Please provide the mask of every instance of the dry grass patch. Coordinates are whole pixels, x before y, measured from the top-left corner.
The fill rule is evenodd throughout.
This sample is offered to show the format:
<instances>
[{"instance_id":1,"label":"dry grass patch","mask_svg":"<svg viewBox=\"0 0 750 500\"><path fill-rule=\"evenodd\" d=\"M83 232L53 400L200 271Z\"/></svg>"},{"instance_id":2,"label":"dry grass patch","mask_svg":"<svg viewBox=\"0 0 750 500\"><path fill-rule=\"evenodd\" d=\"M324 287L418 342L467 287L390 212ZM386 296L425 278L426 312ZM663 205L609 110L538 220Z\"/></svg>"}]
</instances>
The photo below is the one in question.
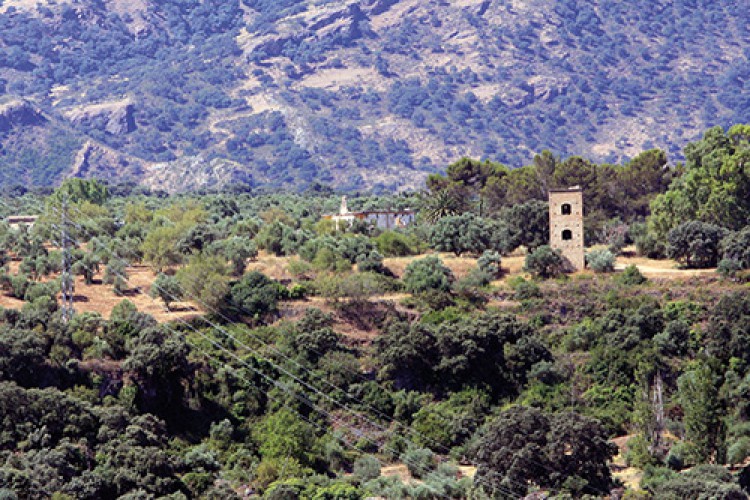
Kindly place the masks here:
<instances>
[{"instance_id":1,"label":"dry grass patch","mask_svg":"<svg viewBox=\"0 0 750 500\"><path fill-rule=\"evenodd\" d=\"M438 254L445 266L449 268L458 280L468 275L471 270L476 267L476 258L466 256L456 257L455 255L447 253ZM406 268L411 262L425 257L430 254L421 254L421 255L402 257L393 257L384 259L384 265L394 273L399 278L403 277Z\"/></svg>"},{"instance_id":2,"label":"dry grass patch","mask_svg":"<svg viewBox=\"0 0 750 500\"><path fill-rule=\"evenodd\" d=\"M86 285L80 277L76 281L74 306L77 312L96 312L108 319L114 306L126 299L132 302L139 311L153 316L158 322L170 322L199 315L204 312L195 305L189 302L176 302L171 305L171 311L166 311L161 300L153 299L148 295L156 275L152 270L145 266L132 266L127 271L129 278L126 295L119 296L114 293L112 286L101 284L102 274L96 276L93 285Z\"/></svg>"},{"instance_id":3,"label":"dry grass patch","mask_svg":"<svg viewBox=\"0 0 750 500\"><path fill-rule=\"evenodd\" d=\"M297 257L281 257L261 251L256 259L248 264L246 271L258 271L273 279L280 281L288 281L293 279L293 276L289 273L288 268L290 260Z\"/></svg>"}]
</instances>

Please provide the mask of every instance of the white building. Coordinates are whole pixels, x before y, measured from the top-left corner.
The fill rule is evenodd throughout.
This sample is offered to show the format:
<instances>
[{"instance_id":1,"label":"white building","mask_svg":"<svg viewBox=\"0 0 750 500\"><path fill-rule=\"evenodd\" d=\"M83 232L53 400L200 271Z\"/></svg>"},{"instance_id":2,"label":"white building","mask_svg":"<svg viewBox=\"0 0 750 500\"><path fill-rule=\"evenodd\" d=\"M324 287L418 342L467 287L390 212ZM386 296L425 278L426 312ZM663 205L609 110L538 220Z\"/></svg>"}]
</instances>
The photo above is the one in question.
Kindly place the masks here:
<instances>
[{"instance_id":1,"label":"white building","mask_svg":"<svg viewBox=\"0 0 750 500\"><path fill-rule=\"evenodd\" d=\"M334 215L325 215L324 219L335 221L337 230L341 222L346 222L349 226L356 220L362 220L370 222L376 227L380 229L392 229L405 227L411 224L415 221L416 213L412 210L378 210L355 212L350 212L347 206L347 201L346 196L343 196L339 213Z\"/></svg>"}]
</instances>

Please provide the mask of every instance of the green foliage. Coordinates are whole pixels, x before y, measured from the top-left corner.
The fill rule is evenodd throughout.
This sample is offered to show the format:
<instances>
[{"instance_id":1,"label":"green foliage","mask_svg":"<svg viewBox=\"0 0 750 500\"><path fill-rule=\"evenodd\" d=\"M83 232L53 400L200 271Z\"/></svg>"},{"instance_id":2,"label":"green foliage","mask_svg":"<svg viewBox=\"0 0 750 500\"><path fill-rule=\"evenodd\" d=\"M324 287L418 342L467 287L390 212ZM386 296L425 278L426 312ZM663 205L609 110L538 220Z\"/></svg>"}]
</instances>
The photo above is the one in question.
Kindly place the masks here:
<instances>
[{"instance_id":1,"label":"green foliage","mask_svg":"<svg viewBox=\"0 0 750 500\"><path fill-rule=\"evenodd\" d=\"M383 256L376 251L374 251L366 255L360 255L357 260L357 267L359 272L369 272L386 275L393 274L383 265Z\"/></svg>"},{"instance_id":2,"label":"green foliage","mask_svg":"<svg viewBox=\"0 0 750 500\"><path fill-rule=\"evenodd\" d=\"M344 300L348 299L353 302L363 302L375 296L383 295L398 289L397 282L383 275L370 272L361 272L342 275L333 274L333 275L320 276L312 285L315 292L321 296L334 301Z\"/></svg>"},{"instance_id":3,"label":"green foliage","mask_svg":"<svg viewBox=\"0 0 750 500\"><path fill-rule=\"evenodd\" d=\"M646 282L647 279L633 263L625 268L623 272L616 277L617 281L624 285L631 286L640 285Z\"/></svg>"},{"instance_id":4,"label":"green foliage","mask_svg":"<svg viewBox=\"0 0 750 500\"><path fill-rule=\"evenodd\" d=\"M158 298L163 301L166 309L170 312L170 304L174 302L182 300L183 296L183 290L177 277L159 273L152 284L149 294L153 298Z\"/></svg>"},{"instance_id":5,"label":"green foliage","mask_svg":"<svg viewBox=\"0 0 750 500\"><path fill-rule=\"evenodd\" d=\"M432 248L438 251L451 252L458 256L464 253L470 253L478 255L487 250L498 250L504 253L511 250L511 239L508 227L500 222L482 218L470 213L444 217L437 221L433 227L430 237L430 243Z\"/></svg>"},{"instance_id":6,"label":"green foliage","mask_svg":"<svg viewBox=\"0 0 750 500\"><path fill-rule=\"evenodd\" d=\"M278 220L263 226L256 237L255 241L259 248L263 249L278 256L291 255L297 252L307 240L311 239L312 235L301 230L293 228Z\"/></svg>"},{"instance_id":7,"label":"green foliage","mask_svg":"<svg viewBox=\"0 0 750 500\"><path fill-rule=\"evenodd\" d=\"M688 221L676 227L668 233L667 256L676 260L688 268L700 268L715 267L718 263L720 252L720 243L727 233L725 229L712 224L695 221Z\"/></svg>"},{"instance_id":8,"label":"green foliage","mask_svg":"<svg viewBox=\"0 0 750 500\"><path fill-rule=\"evenodd\" d=\"M354 462L353 471L354 476L362 483L375 479L381 475L381 466L379 461L374 457L370 455L363 455Z\"/></svg>"},{"instance_id":9,"label":"green foliage","mask_svg":"<svg viewBox=\"0 0 750 500\"><path fill-rule=\"evenodd\" d=\"M314 457L312 453L315 442L315 438L312 427L291 410L282 409L277 412L266 417L253 431L254 439L259 443L259 451L264 460L281 460L290 459L295 460L304 465L311 463Z\"/></svg>"},{"instance_id":10,"label":"green foliage","mask_svg":"<svg viewBox=\"0 0 750 500\"><path fill-rule=\"evenodd\" d=\"M423 199L422 203L421 212L425 220L430 223L437 223L442 219L448 217L455 217L460 215L467 211L468 207L468 203L460 189L453 189L447 188L441 183L440 188L434 188L430 196Z\"/></svg>"},{"instance_id":11,"label":"green foliage","mask_svg":"<svg viewBox=\"0 0 750 500\"><path fill-rule=\"evenodd\" d=\"M742 498L746 496L745 492L736 484L732 476L725 468L717 466L700 465L681 474L664 475L656 480L651 480L648 484L655 497L672 499L687 498L714 498L725 499Z\"/></svg>"},{"instance_id":12,"label":"green foliage","mask_svg":"<svg viewBox=\"0 0 750 500\"><path fill-rule=\"evenodd\" d=\"M419 259L417 259L408 264L405 270L403 278L404 285L407 291L411 293L416 293L432 291L441 291L445 292L450 291L453 278L452 272L446 267L438 256L432 255Z\"/></svg>"},{"instance_id":13,"label":"green foliage","mask_svg":"<svg viewBox=\"0 0 750 500\"><path fill-rule=\"evenodd\" d=\"M465 317L456 322L444 323L434 326L423 324L407 325L400 322L392 324L376 342L377 356L381 369L380 376L395 381L398 387L411 388L428 388L440 393L450 389L454 390L470 386L490 388L494 395L515 393L525 384L528 371L538 362L551 360L551 354L536 336L530 327L511 316L488 313L475 318Z\"/></svg>"},{"instance_id":14,"label":"green foliage","mask_svg":"<svg viewBox=\"0 0 750 500\"><path fill-rule=\"evenodd\" d=\"M653 259L660 259L666 257L666 245L664 239L651 233L644 233L644 234L635 239L636 248L638 255L647 257Z\"/></svg>"},{"instance_id":15,"label":"green foliage","mask_svg":"<svg viewBox=\"0 0 750 500\"><path fill-rule=\"evenodd\" d=\"M109 196L107 187L100 182L94 179L83 179L74 177L66 179L53 193L50 200L58 205L65 201L69 204L74 204L91 203L97 205L101 205L105 203Z\"/></svg>"},{"instance_id":16,"label":"green foliage","mask_svg":"<svg viewBox=\"0 0 750 500\"><path fill-rule=\"evenodd\" d=\"M494 279L500 277L502 274L502 261L501 256L498 252L492 251L484 251L477 261L477 266L479 270L488 275Z\"/></svg>"},{"instance_id":17,"label":"green foliage","mask_svg":"<svg viewBox=\"0 0 750 500\"><path fill-rule=\"evenodd\" d=\"M474 483L482 486L487 494L494 495L509 491L525 496L531 484L559 491L565 489L576 495L587 493L595 495L609 490L614 483L607 463L616 454L616 446L608 441L608 434L596 420L572 412L553 414L545 414L534 408L514 407L504 411L483 430L476 446L476 457L479 465ZM527 437L523 441L516 438L520 431Z\"/></svg>"},{"instance_id":18,"label":"green foliage","mask_svg":"<svg viewBox=\"0 0 750 500\"><path fill-rule=\"evenodd\" d=\"M555 277L563 273L565 269L565 264L561 254L558 250L553 249L547 245L542 245L526 256L524 269L537 277L544 279Z\"/></svg>"},{"instance_id":19,"label":"green foliage","mask_svg":"<svg viewBox=\"0 0 750 500\"><path fill-rule=\"evenodd\" d=\"M542 297L542 293L540 288L536 282L526 280L521 276L515 278L509 283L515 293L514 298L521 301Z\"/></svg>"},{"instance_id":20,"label":"green foliage","mask_svg":"<svg viewBox=\"0 0 750 500\"><path fill-rule=\"evenodd\" d=\"M82 275L86 284L89 285L93 284L94 275L99 271L100 263L100 258L91 252L84 252L71 268L73 274Z\"/></svg>"},{"instance_id":21,"label":"green foliage","mask_svg":"<svg viewBox=\"0 0 750 500\"><path fill-rule=\"evenodd\" d=\"M723 444L723 427L721 423L722 413L717 389L716 378L710 367L701 363L685 373L678 380L680 402L684 412L685 433L686 439L693 449L698 462L706 462L710 460L720 460L715 455Z\"/></svg>"},{"instance_id":22,"label":"green foliage","mask_svg":"<svg viewBox=\"0 0 750 500\"><path fill-rule=\"evenodd\" d=\"M103 279L103 283L113 285L113 290L116 295L120 296L124 293L128 278L126 262L118 258L110 260L105 269L105 273Z\"/></svg>"},{"instance_id":23,"label":"green foliage","mask_svg":"<svg viewBox=\"0 0 750 500\"><path fill-rule=\"evenodd\" d=\"M511 237L511 242L506 250L506 252L523 245L530 253L549 242L549 208L547 203L537 200L532 200L525 203L513 205L504 209L499 216L508 224Z\"/></svg>"},{"instance_id":24,"label":"green foliage","mask_svg":"<svg viewBox=\"0 0 750 500\"><path fill-rule=\"evenodd\" d=\"M396 257L407 256L416 254L419 246L416 240L401 232L395 231L385 231L372 240L377 247L378 251L387 257Z\"/></svg>"},{"instance_id":25,"label":"green foliage","mask_svg":"<svg viewBox=\"0 0 750 500\"><path fill-rule=\"evenodd\" d=\"M220 257L207 257L201 253L190 258L188 265L177 271L177 280L184 291L185 298L197 301L201 305L210 311L214 311L222 307L229 291L229 270L225 261Z\"/></svg>"},{"instance_id":26,"label":"green foliage","mask_svg":"<svg viewBox=\"0 0 750 500\"><path fill-rule=\"evenodd\" d=\"M247 274L240 280L232 285L230 291L231 305L234 309L235 314L246 316L259 320L276 313L278 301L282 293L282 287L276 282L259 272L254 271Z\"/></svg>"},{"instance_id":27,"label":"green foliage","mask_svg":"<svg viewBox=\"0 0 750 500\"><path fill-rule=\"evenodd\" d=\"M449 449L466 444L475 431L481 426L490 407L490 399L489 395L479 390L474 389L454 393L445 401L431 403L424 405L414 414L412 427L416 435L413 440L417 445L432 447L438 446L442 449Z\"/></svg>"},{"instance_id":28,"label":"green foliage","mask_svg":"<svg viewBox=\"0 0 750 500\"><path fill-rule=\"evenodd\" d=\"M336 254L334 250L330 248L324 247L317 252L312 260L312 264L315 269L323 271L330 271L345 272L351 270L351 262Z\"/></svg>"},{"instance_id":29,"label":"green foliage","mask_svg":"<svg viewBox=\"0 0 750 500\"><path fill-rule=\"evenodd\" d=\"M655 199L652 205L652 215L649 221L649 226L659 238L664 238L672 230L693 220L737 230L745 226L750 218L750 175L743 167L750 149L742 131L746 130L747 125L736 125L726 132L720 127L713 127L706 132L701 140L687 145L685 149L685 173L673 182L669 190Z\"/></svg>"},{"instance_id":30,"label":"green foliage","mask_svg":"<svg viewBox=\"0 0 750 500\"><path fill-rule=\"evenodd\" d=\"M176 265L181 263L183 259L182 255L178 250L177 243L181 237L183 230L179 227L167 225L153 229L148 234L142 244L140 249L143 254L144 260L150 264L157 272L161 272L164 268Z\"/></svg>"},{"instance_id":31,"label":"green foliage","mask_svg":"<svg viewBox=\"0 0 750 500\"><path fill-rule=\"evenodd\" d=\"M419 479L424 477L430 472L434 470L436 466L434 453L428 449L422 448L411 448L401 455L400 459L407 467L412 477Z\"/></svg>"},{"instance_id":32,"label":"green foliage","mask_svg":"<svg viewBox=\"0 0 750 500\"><path fill-rule=\"evenodd\" d=\"M730 259L722 259L717 266L717 271L722 277L727 278L734 278L743 268L742 264L734 260Z\"/></svg>"},{"instance_id":33,"label":"green foliage","mask_svg":"<svg viewBox=\"0 0 750 500\"><path fill-rule=\"evenodd\" d=\"M212 254L219 252L230 262L233 276L242 276L245 270L247 264L247 260L256 258L258 254L258 250L254 242L246 238L235 236L215 243L210 248Z\"/></svg>"},{"instance_id":34,"label":"green foliage","mask_svg":"<svg viewBox=\"0 0 750 500\"><path fill-rule=\"evenodd\" d=\"M721 251L722 259L737 263L740 269L750 269L750 226L746 226L742 230L728 234L721 242Z\"/></svg>"},{"instance_id":35,"label":"green foliage","mask_svg":"<svg viewBox=\"0 0 750 500\"><path fill-rule=\"evenodd\" d=\"M614 254L609 249L602 249L600 250L594 250L587 254L586 259L588 266L597 273L604 273L613 272L616 259Z\"/></svg>"},{"instance_id":36,"label":"green foliage","mask_svg":"<svg viewBox=\"0 0 750 500\"><path fill-rule=\"evenodd\" d=\"M744 347L749 340L750 310L750 298L744 292L728 293L721 297L717 303L712 307L711 314L708 319L708 324L704 331L706 352L727 365L733 357L744 362L750 362L750 354Z\"/></svg>"}]
</instances>

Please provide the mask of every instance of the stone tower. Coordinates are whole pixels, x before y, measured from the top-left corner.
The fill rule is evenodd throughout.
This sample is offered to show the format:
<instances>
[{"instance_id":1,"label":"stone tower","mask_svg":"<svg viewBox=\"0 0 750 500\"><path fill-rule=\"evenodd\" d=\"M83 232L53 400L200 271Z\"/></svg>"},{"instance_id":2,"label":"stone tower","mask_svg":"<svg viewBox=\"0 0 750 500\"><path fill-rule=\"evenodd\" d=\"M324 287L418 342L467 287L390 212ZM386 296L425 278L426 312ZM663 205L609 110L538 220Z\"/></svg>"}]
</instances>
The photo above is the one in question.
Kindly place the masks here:
<instances>
[{"instance_id":1,"label":"stone tower","mask_svg":"<svg viewBox=\"0 0 750 500\"><path fill-rule=\"evenodd\" d=\"M550 247L561 250L563 256L572 270L579 271L585 269L584 242L583 204L583 196L582 189L578 186L565 189L549 190Z\"/></svg>"}]
</instances>

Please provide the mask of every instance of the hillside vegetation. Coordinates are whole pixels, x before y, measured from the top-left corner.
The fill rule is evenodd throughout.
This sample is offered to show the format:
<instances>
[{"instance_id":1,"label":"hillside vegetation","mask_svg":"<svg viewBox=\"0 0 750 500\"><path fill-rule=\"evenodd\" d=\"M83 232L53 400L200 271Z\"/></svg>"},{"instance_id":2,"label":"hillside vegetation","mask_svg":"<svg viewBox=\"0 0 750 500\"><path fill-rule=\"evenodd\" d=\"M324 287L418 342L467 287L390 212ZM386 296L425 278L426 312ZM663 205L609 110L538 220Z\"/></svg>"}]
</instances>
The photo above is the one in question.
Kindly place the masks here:
<instances>
[{"instance_id":1,"label":"hillside vegetation","mask_svg":"<svg viewBox=\"0 0 750 500\"><path fill-rule=\"evenodd\" d=\"M425 178L461 156L483 157L515 168L529 163L536 153L548 148L561 158L578 154L598 162L621 163L647 149L662 148L673 162L680 159L682 147L707 127L744 121L750 112L749 12L735 1L596 1L583 5L569 0L424 2L419 0L275 1L247 0L42 1L6 0L0 4L0 163L3 185L24 184L51 185L68 175L131 178L149 187L171 191L234 184L298 187L320 182L351 190L366 188L380 190L420 187Z\"/></svg>"},{"instance_id":2,"label":"hillside vegetation","mask_svg":"<svg viewBox=\"0 0 750 500\"><path fill-rule=\"evenodd\" d=\"M740 124L725 131L716 126L685 148L686 163L681 169L664 169L663 154L653 150L618 168L543 154L529 168L510 170L491 162L463 159L430 179L430 195L352 196L351 209L417 208L419 216L410 226L388 231L360 220L340 229L320 216L339 205L339 197L322 189L301 194L212 193L167 196L130 185L107 186L96 180L69 179L49 195L6 196L0 200L0 213L38 213L34 228L0 226L0 497L14 499L242 498L359 500L366 498L522 498L528 494L561 498L746 499L750 490L750 353L747 348L750 325L750 172L744 167L750 151L750 127ZM586 183L587 269L569 274L561 253L549 246L549 209L530 178L555 185L561 177ZM62 283L75 282L73 318L58 296ZM617 191L612 187L634 180L649 181Z\"/></svg>"}]
</instances>

